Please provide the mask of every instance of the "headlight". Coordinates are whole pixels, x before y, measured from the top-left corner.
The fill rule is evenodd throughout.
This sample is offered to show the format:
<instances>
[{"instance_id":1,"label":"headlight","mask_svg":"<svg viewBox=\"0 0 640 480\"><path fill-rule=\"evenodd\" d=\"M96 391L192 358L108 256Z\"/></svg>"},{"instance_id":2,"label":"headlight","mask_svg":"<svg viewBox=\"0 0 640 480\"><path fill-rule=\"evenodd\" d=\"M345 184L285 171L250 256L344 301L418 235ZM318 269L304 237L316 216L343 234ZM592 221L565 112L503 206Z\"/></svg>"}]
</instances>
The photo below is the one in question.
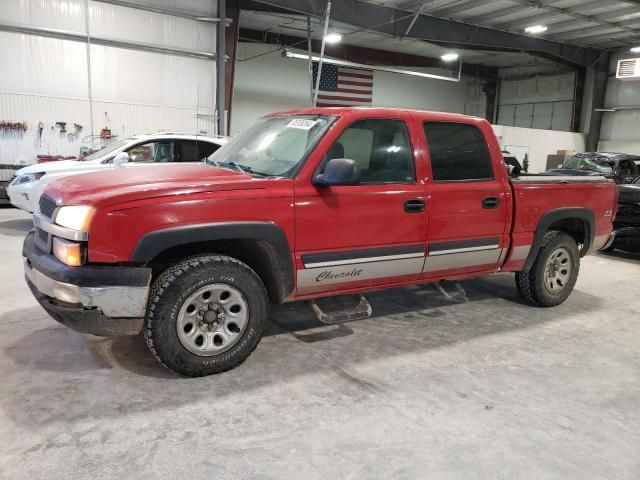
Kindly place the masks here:
<instances>
[{"instance_id":1,"label":"headlight","mask_svg":"<svg viewBox=\"0 0 640 480\"><path fill-rule=\"evenodd\" d=\"M13 182L14 185L17 185L30 183L34 182L38 180L43 176L45 175L45 172L38 172L36 173L32 173L24 174L17 176Z\"/></svg>"},{"instance_id":2,"label":"headlight","mask_svg":"<svg viewBox=\"0 0 640 480\"><path fill-rule=\"evenodd\" d=\"M80 266L84 263L82 247L80 243L67 241L57 237L53 237L53 250L54 256L64 263L70 266Z\"/></svg>"},{"instance_id":3,"label":"headlight","mask_svg":"<svg viewBox=\"0 0 640 480\"><path fill-rule=\"evenodd\" d=\"M96 208L89 206L62 206L59 210L55 218L55 222L56 224L73 230L84 231L88 230L90 224Z\"/></svg>"}]
</instances>

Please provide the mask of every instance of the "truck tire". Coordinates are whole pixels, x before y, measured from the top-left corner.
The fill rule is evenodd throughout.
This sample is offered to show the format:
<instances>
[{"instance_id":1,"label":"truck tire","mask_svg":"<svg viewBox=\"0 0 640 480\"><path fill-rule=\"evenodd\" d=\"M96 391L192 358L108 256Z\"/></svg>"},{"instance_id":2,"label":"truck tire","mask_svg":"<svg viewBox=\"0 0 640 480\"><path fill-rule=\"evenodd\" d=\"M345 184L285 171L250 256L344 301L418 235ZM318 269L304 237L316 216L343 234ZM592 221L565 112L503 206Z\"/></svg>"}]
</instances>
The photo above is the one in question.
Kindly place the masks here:
<instances>
[{"instance_id":1,"label":"truck tire","mask_svg":"<svg viewBox=\"0 0 640 480\"><path fill-rule=\"evenodd\" d=\"M152 287L148 304L144 334L149 349L164 366L180 374L191 377L203 376L227 371L241 364L254 350L262 337L268 312L268 296L262 281L254 271L245 264L231 257L220 255L209 255L190 258L164 271L155 281Z\"/></svg>"},{"instance_id":2,"label":"truck tire","mask_svg":"<svg viewBox=\"0 0 640 480\"><path fill-rule=\"evenodd\" d=\"M565 301L571 293L577 280L580 264L580 257L577 244L574 238L564 232L556 231L548 231L543 238L542 244L534 263L529 272L516 272L516 285L521 295L530 303L541 306L548 307L559 305Z\"/></svg>"}]
</instances>

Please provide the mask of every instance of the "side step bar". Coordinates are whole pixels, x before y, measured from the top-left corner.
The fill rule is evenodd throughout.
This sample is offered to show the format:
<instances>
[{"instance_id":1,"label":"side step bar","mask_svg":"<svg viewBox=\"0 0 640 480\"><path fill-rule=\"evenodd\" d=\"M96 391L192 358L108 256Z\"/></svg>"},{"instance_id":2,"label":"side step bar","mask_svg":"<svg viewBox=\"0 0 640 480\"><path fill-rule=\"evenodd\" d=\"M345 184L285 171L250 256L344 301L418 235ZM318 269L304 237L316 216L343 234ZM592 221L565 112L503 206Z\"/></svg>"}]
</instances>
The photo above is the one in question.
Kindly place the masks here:
<instances>
[{"instance_id":1,"label":"side step bar","mask_svg":"<svg viewBox=\"0 0 640 480\"><path fill-rule=\"evenodd\" d=\"M364 319L370 317L372 313L372 307L363 295L357 295L358 299L358 304L353 307L326 312L322 310L315 300L310 300L306 303L308 304L318 320L322 323L330 325L342 323L350 321Z\"/></svg>"}]
</instances>

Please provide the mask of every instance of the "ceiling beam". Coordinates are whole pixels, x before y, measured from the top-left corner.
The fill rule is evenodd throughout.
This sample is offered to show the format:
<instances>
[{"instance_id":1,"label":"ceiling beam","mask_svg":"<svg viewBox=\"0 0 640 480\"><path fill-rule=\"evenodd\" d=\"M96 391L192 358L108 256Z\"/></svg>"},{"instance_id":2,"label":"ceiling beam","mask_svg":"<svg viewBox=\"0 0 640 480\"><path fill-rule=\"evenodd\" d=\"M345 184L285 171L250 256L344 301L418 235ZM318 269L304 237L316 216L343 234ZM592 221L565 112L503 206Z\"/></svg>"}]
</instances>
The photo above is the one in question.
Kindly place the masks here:
<instances>
[{"instance_id":1,"label":"ceiling beam","mask_svg":"<svg viewBox=\"0 0 640 480\"><path fill-rule=\"evenodd\" d=\"M444 62L438 58L403 53L345 44L344 41L349 41L346 37L343 42L336 45L326 45L326 55L350 62L375 66L394 66L451 69L451 65ZM293 48L306 49L307 38L273 32L252 30L241 27L239 35L240 40L278 45L283 48L288 47ZM468 76L478 77L489 80L496 80L498 76L497 68L473 64L463 63L462 73ZM320 52L322 40L312 39L312 51L316 53Z\"/></svg>"},{"instance_id":2,"label":"ceiling beam","mask_svg":"<svg viewBox=\"0 0 640 480\"><path fill-rule=\"evenodd\" d=\"M603 56L600 50L561 43L543 38L517 34L421 14L416 20L407 38L414 38L455 48L466 48L480 50L516 51L532 53L572 66L594 66L599 69L607 69L602 60ZM382 5L373 4L355 0L341 0L332 4L331 19L370 30L394 36L402 36L414 18L416 12L409 12ZM324 15L324 3L316 0L255 0L261 3L287 9L291 11L320 18Z\"/></svg>"}]
</instances>

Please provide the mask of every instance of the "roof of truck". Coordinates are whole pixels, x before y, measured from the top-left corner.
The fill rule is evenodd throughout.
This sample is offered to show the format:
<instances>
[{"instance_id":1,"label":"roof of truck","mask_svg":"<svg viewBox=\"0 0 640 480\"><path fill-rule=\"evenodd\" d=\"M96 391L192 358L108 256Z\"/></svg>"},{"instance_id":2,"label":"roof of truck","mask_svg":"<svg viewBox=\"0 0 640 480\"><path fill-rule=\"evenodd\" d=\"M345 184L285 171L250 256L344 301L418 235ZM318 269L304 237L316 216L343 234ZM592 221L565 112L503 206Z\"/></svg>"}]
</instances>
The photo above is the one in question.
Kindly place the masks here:
<instances>
[{"instance_id":1,"label":"roof of truck","mask_svg":"<svg viewBox=\"0 0 640 480\"><path fill-rule=\"evenodd\" d=\"M396 115L399 113L409 113L418 114L422 116L427 116L443 120L465 120L486 121L484 118L477 117L455 113L436 111L428 111L415 109L383 107L307 107L309 108L287 110L272 113L269 115L298 114L313 114L336 115L342 115L354 112L365 112L376 115Z\"/></svg>"}]
</instances>

